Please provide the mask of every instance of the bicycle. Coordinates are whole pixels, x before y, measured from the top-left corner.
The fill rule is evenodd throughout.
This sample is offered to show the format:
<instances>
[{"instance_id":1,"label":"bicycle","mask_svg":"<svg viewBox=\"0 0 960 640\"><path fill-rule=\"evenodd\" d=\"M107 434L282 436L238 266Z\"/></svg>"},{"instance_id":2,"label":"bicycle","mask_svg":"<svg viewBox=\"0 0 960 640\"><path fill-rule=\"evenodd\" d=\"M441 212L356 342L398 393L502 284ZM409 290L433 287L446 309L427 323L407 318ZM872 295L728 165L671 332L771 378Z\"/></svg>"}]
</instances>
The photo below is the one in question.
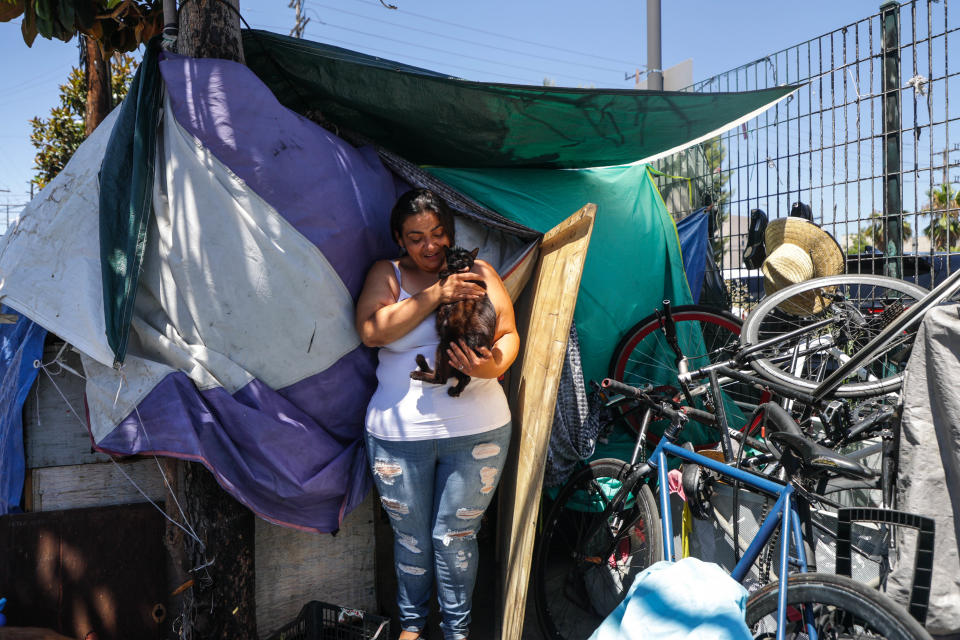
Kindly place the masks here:
<instances>
[{"instance_id":1,"label":"bicycle","mask_svg":"<svg viewBox=\"0 0 960 640\"><path fill-rule=\"evenodd\" d=\"M930 308L947 300L960 290L960 270L929 291L901 280L879 276L855 274L814 279L785 288L763 299L747 317L740 335L741 347L752 351L751 367L764 378L806 393L818 401L828 397L855 398L883 395L899 389L917 326ZM797 299L817 301L818 312L802 317L782 311L783 305Z\"/></svg>"},{"instance_id":2,"label":"bicycle","mask_svg":"<svg viewBox=\"0 0 960 640\"><path fill-rule=\"evenodd\" d=\"M731 575L741 581L777 530L781 538L777 575L786 577L793 566L800 574L767 586L752 595L747 606L747 621L759 637L766 637L775 611L778 638L785 637L788 627L795 637L817 637L818 631L831 633L843 629L860 637L929 638L922 626L898 605L850 579L839 576L808 574L806 553L801 530L801 515L809 510L809 494L792 481L795 475L839 474L857 478L871 476L873 471L807 439L790 416L775 404L764 405L775 430L768 435L780 448L789 480L782 484L728 465L674 444L690 417L707 418L695 409L683 407L615 381L605 380L605 387L635 398L647 408L646 422L657 414L671 421L649 461L635 466L615 460L595 461L564 486L545 520L535 557L534 594L541 627L548 638L562 640L584 639L620 601L637 573L656 560L674 557L671 518L660 518L647 481L656 473L661 514L669 514L667 455L742 483L776 498L775 505ZM792 539L794 554L789 554Z\"/></svg>"}]
</instances>

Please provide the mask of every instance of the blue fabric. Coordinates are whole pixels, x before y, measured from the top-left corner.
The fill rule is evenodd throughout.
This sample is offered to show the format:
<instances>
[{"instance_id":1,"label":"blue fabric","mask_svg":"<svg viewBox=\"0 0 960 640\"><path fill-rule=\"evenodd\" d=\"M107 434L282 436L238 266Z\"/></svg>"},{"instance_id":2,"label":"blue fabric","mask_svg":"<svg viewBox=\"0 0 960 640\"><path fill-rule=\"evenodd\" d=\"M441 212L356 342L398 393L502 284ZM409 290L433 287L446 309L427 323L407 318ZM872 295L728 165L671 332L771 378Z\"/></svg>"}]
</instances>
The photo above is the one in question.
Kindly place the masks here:
<instances>
[{"instance_id":1,"label":"blue fabric","mask_svg":"<svg viewBox=\"0 0 960 640\"><path fill-rule=\"evenodd\" d=\"M709 245L708 240L709 216L701 209L680 220L676 225L680 244L684 269L694 302L699 302L703 284Z\"/></svg>"},{"instance_id":2,"label":"blue fabric","mask_svg":"<svg viewBox=\"0 0 960 640\"><path fill-rule=\"evenodd\" d=\"M33 361L41 359L46 331L21 314L16 324L0 324L0 515L21 511L19 505L24 483L25 465L22 425L22 411L25 400L38 372ZM8 308L1 306L0 313L15 313Z\"/></svg>"},{"instance_id":3,"label":"blue fabric","mask_svg":"<svg viewBox=\"0 0 960 640\"><path fill-rule=\"evenodd\" d=\"M745 623L745 608L748 595L745 589L716 564L704 562L695 558L686 558L677 562L661 561L649 567L637 576L626 597L591 636L589 640L748 640L752 637Z\"/></svg>"},{"instance_id":4,"label":"blue fabric","mask_svg":"<svg viewBox=\"0 0 960 640\"><path fill-rule=\"evenodd\" d=\"M419 631L425 629L435 580L442 619L441 626L445 640L462 640L468 637L473 593L479 562L476 535L481 525L482 514L489 505L506 458L512 427L508 425L474 435L414 441L389 441L366 434L367 451L377 487L394 532L394 557L398 586L397 599L402 630Z\"/></svg>"}]
</instances>

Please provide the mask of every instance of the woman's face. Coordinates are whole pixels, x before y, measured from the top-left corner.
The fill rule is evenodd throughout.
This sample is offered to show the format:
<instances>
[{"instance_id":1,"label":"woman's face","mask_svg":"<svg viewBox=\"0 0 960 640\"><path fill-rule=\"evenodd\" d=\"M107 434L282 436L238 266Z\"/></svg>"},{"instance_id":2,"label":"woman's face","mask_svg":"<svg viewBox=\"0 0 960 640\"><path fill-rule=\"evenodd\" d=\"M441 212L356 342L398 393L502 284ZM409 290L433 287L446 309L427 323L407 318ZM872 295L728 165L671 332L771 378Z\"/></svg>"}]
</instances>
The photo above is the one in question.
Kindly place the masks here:
<instances>
[{"instance_id":1,"label":"woman's face","mask_svg":"<svg viewBox=\"0 0 960 640\"><path fill-rule=\"evenodd\" d=\"M436 214L431 211L424 211L420 213L409 216L403 221L401 235L398 242L406 251L417 267L424 271L434 273L442 270L445 260L444 248L450 246L450 242L447 232L441 224Z\"/></svg>"}]
</instances>

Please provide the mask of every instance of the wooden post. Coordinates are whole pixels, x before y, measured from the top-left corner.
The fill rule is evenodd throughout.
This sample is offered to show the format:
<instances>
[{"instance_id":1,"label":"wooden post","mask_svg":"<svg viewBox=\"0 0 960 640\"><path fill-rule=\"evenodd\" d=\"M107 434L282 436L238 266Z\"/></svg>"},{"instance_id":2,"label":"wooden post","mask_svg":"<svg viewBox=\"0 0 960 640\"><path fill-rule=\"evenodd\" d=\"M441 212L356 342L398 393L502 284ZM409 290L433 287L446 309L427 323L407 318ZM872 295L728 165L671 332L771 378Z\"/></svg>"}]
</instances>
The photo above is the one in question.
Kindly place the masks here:
<instances>
[{"instance_id":1,"label":"wooden post","mask_svg":"<svg viewBox=\"0 0 960 640\"><path fill-rule=\"evenodd\" d=\"M523 344L519 365L513 368L520 373L511 377L510 396L513 419L513 438L500 489L501 606L502 618L500 639L505 640L520 640L523 630L527 591L546 454L553 421L555 401L584 263L596 213L596 205L588 204L544 235L540 248L540 257L529 288L517 310L518 326Z\"/></svg>"}]
</instances>

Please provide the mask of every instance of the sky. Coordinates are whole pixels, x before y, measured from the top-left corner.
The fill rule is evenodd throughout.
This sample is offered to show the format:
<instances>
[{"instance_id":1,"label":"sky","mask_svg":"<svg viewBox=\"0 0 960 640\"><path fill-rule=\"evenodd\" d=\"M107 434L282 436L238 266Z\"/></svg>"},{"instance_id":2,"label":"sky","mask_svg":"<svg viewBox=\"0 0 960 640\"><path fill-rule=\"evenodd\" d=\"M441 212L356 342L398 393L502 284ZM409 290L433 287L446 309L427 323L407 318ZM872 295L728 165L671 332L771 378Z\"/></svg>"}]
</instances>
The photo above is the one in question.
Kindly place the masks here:
<instances>
[{"instance_id":1,"label":"sky","mask_svg":"<svg viewBox=\"0 0 960 640\"><path fill-rule=\"evenodd\" d=\"M589 86L628 89L634 86L633 74L646 63L646 2L546 0L388 0L397 10L386 9L378 0L302 0L308 19L303 37L447 73L465 79L540 85L547 79L560 86ZM803 3L763 0L662 0L661 16L662 63L665 69L692 58L694 80L702 80L878 13L879 0L809 0ZM0 25L0 57L4 62L0 83L0 231L5 230L7 210L14 219L21 204L29 200L35 150L29 141L31 117L45 117L58 102L59 88L78 61L77 42L48 41L38 36L31 49L21 40L19 19ZM240 0L240 11L250 27L288 34L295 21L288 0Z\"/></svg>"}]
</instances>

